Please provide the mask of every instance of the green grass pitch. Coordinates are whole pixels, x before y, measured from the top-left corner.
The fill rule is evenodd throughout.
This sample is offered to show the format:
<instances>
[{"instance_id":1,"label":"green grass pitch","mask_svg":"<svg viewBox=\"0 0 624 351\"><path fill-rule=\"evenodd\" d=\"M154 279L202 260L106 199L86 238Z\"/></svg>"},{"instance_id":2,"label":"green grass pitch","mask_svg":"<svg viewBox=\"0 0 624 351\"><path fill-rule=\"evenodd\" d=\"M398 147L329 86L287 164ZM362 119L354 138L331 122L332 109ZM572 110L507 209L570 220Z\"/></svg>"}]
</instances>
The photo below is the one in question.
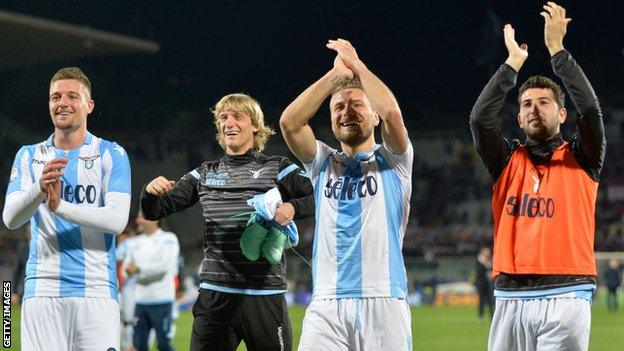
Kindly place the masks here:
<instances>
[{"instance_id":1,"label":"green grass pitch","mask_svg":"<svg viewBox=\"0 0 624 351\"><path fill-rule=\"evenodd\" d=\"M486 349L489 326L488 321L481 325L476 323L476 308L460 307L422 307L420 308L412 308L412 322L413 344L414 350L445 351L450 350L481 351ZM592 326L589 349L593 351L624 351L624 305L620 303L620 311L613 313L607 312L602 294L596 300L592 308ZM193 315L189 312L183 312L177 321L177 332L173 343L177 351L188 350ZM298 345L305 308L301 307L291 307L290 313L293 329L293 350ZM20 350L19 341L19 308L15 305L12 310L12 345L11 350ZM243 344L237 350L246 350Z\"/></svg>"}]
</instances>

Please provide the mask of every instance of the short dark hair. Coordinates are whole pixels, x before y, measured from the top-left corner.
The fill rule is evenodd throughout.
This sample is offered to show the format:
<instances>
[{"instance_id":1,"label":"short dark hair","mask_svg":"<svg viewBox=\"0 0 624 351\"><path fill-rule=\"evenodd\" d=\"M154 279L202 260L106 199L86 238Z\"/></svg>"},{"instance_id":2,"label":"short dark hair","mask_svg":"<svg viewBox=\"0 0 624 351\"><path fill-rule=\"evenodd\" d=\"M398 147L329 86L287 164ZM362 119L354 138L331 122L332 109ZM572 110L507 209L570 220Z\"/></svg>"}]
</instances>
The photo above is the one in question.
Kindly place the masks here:
<instances>
[{"instance_id":1,"label":"short dark hair","mask_svg":"<svg viewBox=\"0 0 624 351\"><path fill-rule=\"evenodd\" d=\"M59 80L66 80L71 79L79 81L85 85L90 95L91 95L91 84L89 79L80 68L76 67L65 67L57 71L53 76L50 83L51 84Z\"/></svg>"},{"instance_id":2,"label":"short dark hair","mask_svg":"<svg viewBox=\"0 0 624 351\"><path fill-rule=\"evenodd\" d=\"M549 89L553 92L556 102L559 106L559 108L563 108L565 104L565 94L561 86L548 77L537 75L539 76L533 76L527 79L522 85L519 90L518 95L518 103L521 104L522 95L526 90L534 88L542 88Z\"/></svg>"},{"instance_id":3,"label":"short dark hair","mask_svg":"<svg viewBox=\"0 0 624 351\"><path fill-rule=\"evenodd\" d=\"M331 92L331 96L332 96L338 92L347 89L362 89L363 91L363 87L359 78L355 77L351 79L342 79L335 83L333 88Z\"/></svg>"}]
</instances>

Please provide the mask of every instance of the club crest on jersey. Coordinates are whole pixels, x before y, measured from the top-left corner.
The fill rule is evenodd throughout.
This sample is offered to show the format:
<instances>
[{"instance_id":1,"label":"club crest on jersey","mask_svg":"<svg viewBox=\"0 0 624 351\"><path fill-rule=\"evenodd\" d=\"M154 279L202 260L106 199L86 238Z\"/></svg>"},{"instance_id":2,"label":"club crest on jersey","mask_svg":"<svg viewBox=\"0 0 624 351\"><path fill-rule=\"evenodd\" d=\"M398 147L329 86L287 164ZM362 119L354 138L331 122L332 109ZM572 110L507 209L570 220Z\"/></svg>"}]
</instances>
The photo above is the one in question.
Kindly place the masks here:
<instances>
[{"instance_id":1,"label":"club crest on jersey","mask_svg":"<svg viewBox=\"0 0 624 351\"><path fill-rule=\"evenodd\" d=\"M265 170L267 168L265 167L255 171L251 170L247 170L251 173L251 177L252 179L256 179L260 178L261 174L261 172Z\"/></svg>"},{"instance_id":2,"label":"club crest on jersey","mask_svg":"<svg viewBox=\"0 0 624 351\"><path fill-rule=\"evenodd\" d=\"M94 160L101 156L99 155L94 155L96 156L83 157L79 157L80 160L84 161L84 166L86 169L90 169L92 168L94 164Z\"/></svg>"},{"instance_id":3,"label":"club crest on jersey","mask_svg":"<svg viewBox=\"0 0 624 351\"><path fill-rule=\"evenodd\" d=\"M15 181L18 177L18 171L15 167L11 169L10 177L9 182L11 182Z\"/></svg>"}]
</instances>

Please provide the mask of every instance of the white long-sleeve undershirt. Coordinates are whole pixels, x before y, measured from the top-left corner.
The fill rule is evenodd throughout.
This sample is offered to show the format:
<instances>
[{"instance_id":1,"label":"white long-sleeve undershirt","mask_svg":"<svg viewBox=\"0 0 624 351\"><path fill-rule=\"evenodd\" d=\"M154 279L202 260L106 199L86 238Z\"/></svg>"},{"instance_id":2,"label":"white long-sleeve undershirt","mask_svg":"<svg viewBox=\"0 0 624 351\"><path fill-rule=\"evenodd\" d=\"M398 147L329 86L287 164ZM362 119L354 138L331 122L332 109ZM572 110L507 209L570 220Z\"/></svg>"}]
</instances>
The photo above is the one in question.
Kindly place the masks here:
<instances>
[{"instance_id":1,"label":"white long-sleeve undershirt","mask_svg":"<svg viewBox=\"0 0 624 351\"><path fill-rule=\"evenodd\" d=\"M104 207L96 207L82 206L61 200L55 214L62 218L75 224L85 226L116 235L123 231L127 223L129 214L130 204L130 194L117 192L107 192L104 197ZM3 221L9 229L16 229L27 222L35 213L46 198L37 181L26 191L16 191L7 196L3 214Z\"/></svg>"}]
</instances>

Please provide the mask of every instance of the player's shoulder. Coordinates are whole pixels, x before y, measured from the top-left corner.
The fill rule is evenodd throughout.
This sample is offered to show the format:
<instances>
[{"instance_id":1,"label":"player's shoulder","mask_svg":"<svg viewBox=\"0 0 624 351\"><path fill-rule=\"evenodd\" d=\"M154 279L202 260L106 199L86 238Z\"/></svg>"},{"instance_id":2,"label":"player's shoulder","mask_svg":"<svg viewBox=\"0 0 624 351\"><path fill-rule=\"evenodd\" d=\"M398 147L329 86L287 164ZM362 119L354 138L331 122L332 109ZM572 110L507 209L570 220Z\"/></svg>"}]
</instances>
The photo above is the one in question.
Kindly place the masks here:
<instances>
[{"instance_id":1,"label":"player's shoulder","mask_svg":"<svg viewBox=\"0 0 624 351\"><path fill-rule=\"evenodd\" d=\"M103 152L107 152L115 156L127 157L127 153L123 146L116 142L92 135L91 136L93 139L90 141L98 143L99 147Z\"/></svg>"},{"instance_id":2,"label":"player's shoulder","mask_svg":"<svg viewBox=\"0 0 624 351\"><path fill-rule=\"evenodd\" d=\"M213 161L205 161L195 168L191 169L186 173L182 177L182 179L191 180L193 179L198 180L205 176L210 172L214 172L218 170L219 166L219 161L215 160Z\"/></svg>"},{"instance_id":3,"label":"player's shoulder","mask_svg":"<svg viewBox=\"0 0 624 351\"><path fill-rule=\"evenodd\" d=\"M17 154L23 154L28 153L33 154L38 151L44 153L46 149L46 141L42 141L36 143L23 145L17 150Z\"/></svg>"},{"instance_id":4,"label":"player's shoulder","mask_svg":"<svg viewBox=\"0 0 624 351\"><path fill-rule=\"evenodd\" d=\"M263 164L277 164L279 169L287 167L293 164L293 163L288 157L280 155L269 155L271 156L266 156L262 161Z\"/></svg>"}]
</instances>

